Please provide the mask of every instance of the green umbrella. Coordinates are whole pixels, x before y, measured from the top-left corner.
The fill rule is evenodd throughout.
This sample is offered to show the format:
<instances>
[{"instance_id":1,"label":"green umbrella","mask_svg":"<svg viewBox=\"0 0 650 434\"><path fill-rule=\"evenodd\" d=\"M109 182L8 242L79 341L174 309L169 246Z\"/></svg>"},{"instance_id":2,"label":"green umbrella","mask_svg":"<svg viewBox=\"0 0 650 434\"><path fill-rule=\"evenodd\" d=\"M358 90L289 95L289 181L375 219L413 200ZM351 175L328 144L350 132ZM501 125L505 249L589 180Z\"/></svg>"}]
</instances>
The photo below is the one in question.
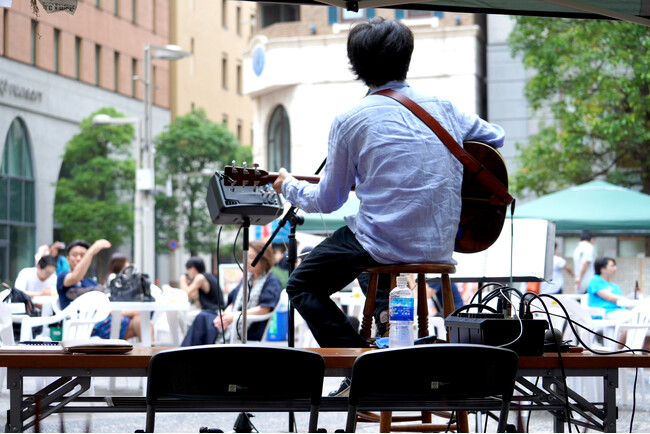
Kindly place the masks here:
<instances>
[{"instance_id":1,"label":"green umbrella","mask_svg":"<svg viewBox=\"0 0 650 434\"><path fill-rule=\"evenodd\" d=\"M642 193L611 184L603 181L591 181L591 182L549 194L515 208L515 218L538 218L556 222L557 233L574 233L583 230L589 230L593 232L626 234L635 233L650 233L650 196Z\"/></svg>"}]
</instances>

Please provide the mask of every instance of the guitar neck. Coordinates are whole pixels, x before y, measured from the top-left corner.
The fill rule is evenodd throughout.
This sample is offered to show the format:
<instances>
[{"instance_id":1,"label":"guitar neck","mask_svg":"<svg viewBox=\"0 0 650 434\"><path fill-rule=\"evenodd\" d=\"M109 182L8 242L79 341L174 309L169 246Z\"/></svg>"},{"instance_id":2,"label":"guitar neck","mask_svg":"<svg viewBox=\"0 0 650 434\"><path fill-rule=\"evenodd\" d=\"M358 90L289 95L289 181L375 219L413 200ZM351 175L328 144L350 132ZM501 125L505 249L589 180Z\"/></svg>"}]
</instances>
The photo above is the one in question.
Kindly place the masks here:
<instances>
[{"instance_id":1,"label":"guitar neck","mask_svg":"<svg viewBox=\"0 0 650 434\"><path fill-rule=\"evenodd\" d=\"M316 184L320 182L321 178L316 175L309 175L305 176L292 174L293 177L299 180L306 181L310 183ZM266 181L271 183L275 181L280 174L276 172L272 172L262 177L262 180Z\"/></svg>"}]
</instances>

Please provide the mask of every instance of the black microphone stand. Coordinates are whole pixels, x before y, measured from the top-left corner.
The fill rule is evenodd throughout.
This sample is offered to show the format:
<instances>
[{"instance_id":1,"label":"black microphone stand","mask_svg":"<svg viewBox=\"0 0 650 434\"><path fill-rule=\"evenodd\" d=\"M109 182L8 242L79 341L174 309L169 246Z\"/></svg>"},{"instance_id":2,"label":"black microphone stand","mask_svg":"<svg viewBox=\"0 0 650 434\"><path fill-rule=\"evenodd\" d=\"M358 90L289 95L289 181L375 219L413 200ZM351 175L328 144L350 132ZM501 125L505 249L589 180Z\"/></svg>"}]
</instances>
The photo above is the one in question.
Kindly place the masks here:
<instances>
[{"instance_id":1,"label":"black microphone stand","mask_svg":"<svg viewBox=\"0 0 650 434\"><path fill-rule=\"evenodd\" d=\"M297 257L297 253L296 230L297 226L304 223L304 218L296 214L297 208L293 205L287 212L279 223L275 230L261 250L250 264L254 267L256 265L272 242L275 237L288 221L290 224L289 246L288 253L289 277L294 270ZM288 307L288 347L295 347L295 329L294 308L290 301ZM294 412L289 412L289 427L288 432L292 432L295 425L295 416Z\"/></svg>"},{"instance_id":2,"label":"black microphone stand","mask_svg":"<svg viewBox=\"0 0 650 434\"><path fill-rule=\"evenodd\" d=\"M297 226L304 224L304 218L296 214L298 207L291 206L278 225L261 250L251 263L254 267L259 261L276 236L286 223L290 222L289 249L288 259L289 267L289 277L294 270L297 257L297 245L295 237ZM288 304L288 347L295 347L295 329L294 308L290 301ZM293 412L289 412L289 432L293 432L293 428L295 425L295 416ZM318 175L323 168L326 162L326 157L314 174Z\"/></svg>"},{"instance_id":3,"label":"black microphone stand","mask_svg":"<svg viewBox=\"0 0 650 434\"><path fill-rule=\"evenodd\" d=\"M296 214L297 208L293 205L283 217L276 228L263 247L250 265L255 266L259 261L276 236L288 221L290 225L289 246L288 253L289 277L294 270L297 257L297 247L296 234L297 226L304 224L304 218ZM295 347L295 330L294 309L293 305L289 302L288 317L288 347Z\"/></svg>"}]
</instances>

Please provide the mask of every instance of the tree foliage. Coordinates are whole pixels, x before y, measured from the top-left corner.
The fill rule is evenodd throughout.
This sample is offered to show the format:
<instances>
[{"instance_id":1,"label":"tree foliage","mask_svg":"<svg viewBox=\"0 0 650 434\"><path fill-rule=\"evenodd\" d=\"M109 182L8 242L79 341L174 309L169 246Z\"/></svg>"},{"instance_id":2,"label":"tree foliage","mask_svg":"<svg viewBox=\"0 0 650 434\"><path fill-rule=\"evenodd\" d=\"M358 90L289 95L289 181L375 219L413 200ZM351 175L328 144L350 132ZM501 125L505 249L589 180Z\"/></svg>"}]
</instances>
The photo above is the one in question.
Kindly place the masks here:
<instances>
[{"instance_id":1,"label":"tree foliage","mask_svg":"<svg viewBox=\"0 0 650 434\"><path fill-rule=\"evenodd\" d=\"M197 109L184 116L176 118L167 130L158 135L156 139L156 166L158 183L163 185L171 175L174 194L173 198L161 193L156 196L156 208L158 251L166 251L169 240L178 238L178 228L181 218L185 229L185 247L193 256L202 253L213 253L216 249L216 239L217 229L211 222L206 203L206 196L210 175L205 173L212 173L235 160L239 162L251 160L251 147L241 146L234 135L225 125L211 122L202 109ZM179 193L179 181L183 183Z\"/></svg>"},{"instance_id":2,"label":"tree foliage","mask_svg":"<svg viewBox=\"0 0 650 434\"><path fill-rule=\"evenodd\" d=\"M594 179L603 179L622 186L641 186L643 192L650 193L650 55L650 31L646 26L614 21L589 21L527 17L517 17L515 27L509 38L513 55L522 53L524 65L535 72L526 85L526 96L533 108L548 119L540 128L540 132L530 138L529 146L518 144L520 169L513 177L515 192L529 190L539 195L571 185L581 184Z\"/></svg>"},{"instance_id":3,"label":"tree foliage","mask_svg":"<svg viewBox=\"0 0 650 434\"><path fill-rule=\"evenodd\" d=\"M92 241L103 238L109 240L114 246L121 245L125 237L130 237L133 229L133 198L135 162L130 156L134 130L133 125L92 125L92 118L98 114L105 114L115 118L124 116L113 108L103 108L83 119L80 125L80 131L66 144L62 167L56 189L54 212L54 218L64 240L84 239Z\"/></svg>"}]
</instances>

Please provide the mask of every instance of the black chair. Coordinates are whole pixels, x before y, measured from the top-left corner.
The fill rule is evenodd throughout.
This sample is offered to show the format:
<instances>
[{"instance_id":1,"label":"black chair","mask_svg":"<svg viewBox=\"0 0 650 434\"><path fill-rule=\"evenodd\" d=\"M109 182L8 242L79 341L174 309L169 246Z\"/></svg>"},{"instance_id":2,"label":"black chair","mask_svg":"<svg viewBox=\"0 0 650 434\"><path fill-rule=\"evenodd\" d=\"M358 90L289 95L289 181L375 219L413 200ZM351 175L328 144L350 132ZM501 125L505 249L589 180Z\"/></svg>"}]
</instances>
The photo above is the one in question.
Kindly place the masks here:
<instances>
[{"instance_id":1,"label":"black chair","mask_svg":"<svg viewBox=\"0 0 650 434\"><path fill-rule=\"evenodd\" d=\"M156 412L190 412L209 411L234 412L255 411L259 412L298 411L310 412L309 431L316 432L323 385L325 364L322 356L313 352L292 348L249 345L211 345L170 350L158 353L151 358L148 370L146 432L153 432Z\"/></svg>"},{"instance_id":2,"label":"black chair","mask_svg":"<svg viewBox=\"0 0 650 434\"><path fill-rule=\"evenodd\" d=\"M519 356L512 350L480 345L460 344L435 344L367 352L356 359L352 372L346 428L346 432L355 432L358 412L371 411L390 412L394 411L487 410L500 410L498 432L505 432L510 403L513 395Z\"/></svg>"}]
</instances>

